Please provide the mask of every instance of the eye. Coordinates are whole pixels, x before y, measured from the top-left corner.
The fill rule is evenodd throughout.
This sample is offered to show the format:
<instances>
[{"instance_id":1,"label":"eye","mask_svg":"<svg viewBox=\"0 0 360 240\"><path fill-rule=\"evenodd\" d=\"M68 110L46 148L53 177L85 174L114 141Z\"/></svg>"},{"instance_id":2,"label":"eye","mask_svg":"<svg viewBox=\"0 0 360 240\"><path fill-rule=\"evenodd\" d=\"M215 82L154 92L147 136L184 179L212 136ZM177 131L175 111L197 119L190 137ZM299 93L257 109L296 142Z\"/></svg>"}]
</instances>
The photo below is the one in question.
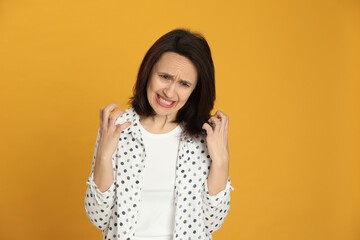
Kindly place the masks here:
<instances>
[{"instance_id":1,"label":"eye","mask_svg":"<svg viewBox=\"0 0 360 240\"><path fill-rule=\"evenodd\" d=\"M186 87L190 87L190 85L189 84L185 82L181 82L181 85Z\"/></svg>"},{"instance_id":2,"label":"eye","mask_svg":"<svg viewBox=\"0 0 360 240\"><path fill-rule=\"evenodd\" d=\"M166 74L160 74L159 76L164 79L170 79L170 76Z\"/></svg>"}]
</instances>

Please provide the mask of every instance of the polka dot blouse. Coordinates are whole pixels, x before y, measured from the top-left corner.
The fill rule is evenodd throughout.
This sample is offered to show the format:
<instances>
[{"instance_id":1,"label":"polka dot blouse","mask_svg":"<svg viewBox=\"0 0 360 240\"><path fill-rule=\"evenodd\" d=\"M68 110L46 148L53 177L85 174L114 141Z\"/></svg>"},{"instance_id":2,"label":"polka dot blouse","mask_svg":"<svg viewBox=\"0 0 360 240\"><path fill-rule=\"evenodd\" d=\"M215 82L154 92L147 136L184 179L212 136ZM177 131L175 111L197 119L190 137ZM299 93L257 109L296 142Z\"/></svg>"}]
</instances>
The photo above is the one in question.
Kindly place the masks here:
<instances>
[{"instance_id":1,"label":"polka dot blouse","mask_svg":"<svg viewBox=\"0 0 360 240\"><path fill-rule=\"evenodd\" d=\"M87 182L88 186L85 197L85 210L91 222L98 228L102 230L103 239L133 240L135 232L135 227L138 218L140 194L142 187L143 172L145 167L146 157L140 126L139 115L131 108L118 118L115 124L131 121L131 125L121 133L117 148L112 157L114 181L107 191L101 192L94 183L93 175L95 159L99 138L99 131L97 137L90 176ZM207 150L205 137L192 138L181 136L176 166L175 183L175 223L173 235L173 240L211 240L213 232L217 231L223 223L230 209L230 190L234 191L229 177L225 189L210 197L207 185L207 177L209 172L211 160Z\"/></svg>"}]
</instances>

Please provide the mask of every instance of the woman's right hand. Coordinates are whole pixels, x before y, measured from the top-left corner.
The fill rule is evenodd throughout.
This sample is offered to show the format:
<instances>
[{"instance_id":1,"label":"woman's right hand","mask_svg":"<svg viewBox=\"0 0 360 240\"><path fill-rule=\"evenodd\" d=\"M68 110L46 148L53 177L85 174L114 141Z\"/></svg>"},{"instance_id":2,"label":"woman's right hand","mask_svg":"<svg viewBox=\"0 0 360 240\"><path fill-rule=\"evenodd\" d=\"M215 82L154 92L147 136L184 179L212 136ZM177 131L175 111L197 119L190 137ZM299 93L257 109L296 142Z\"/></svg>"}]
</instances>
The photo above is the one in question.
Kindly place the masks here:
<instances>
[{"instance_id":1,"label":"woman's right hand","mask_svg":"<svg viewBox=\"0 0 360 240\"><path fill-rule=\"evenodd\" d=\"M110 113L121 105L114 103L112 103L100 109L100 137L96 157L98 159L111 159L111 158L117 147L121 131L125 129L130 126L131 122L126 122L122 124L115 125L116 120L123 114L125 113L125 110L118 110L112 114Z\"/></svg>"}]
</instances>

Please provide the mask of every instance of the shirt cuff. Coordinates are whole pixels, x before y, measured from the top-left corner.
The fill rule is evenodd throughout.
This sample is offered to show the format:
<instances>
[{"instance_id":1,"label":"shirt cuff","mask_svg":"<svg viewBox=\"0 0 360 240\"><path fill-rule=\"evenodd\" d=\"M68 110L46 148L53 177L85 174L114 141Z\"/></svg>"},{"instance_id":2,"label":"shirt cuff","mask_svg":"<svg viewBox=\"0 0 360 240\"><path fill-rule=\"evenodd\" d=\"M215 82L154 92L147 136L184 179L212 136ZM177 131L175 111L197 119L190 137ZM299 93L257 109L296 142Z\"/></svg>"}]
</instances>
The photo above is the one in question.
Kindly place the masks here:
<instances>
[{"instance_id":1,"label":"shirt cuff","mask_svg":"<svg viewBox=\"0 0 360 240\"><path fill-rule=\"evenodd\" d=\"M231 185L230 177L229 179L228 177L227 183L225 189L216 194L211 196L209 193L207 181L207 178L205 181L203 185L202 198L203 200L208 206L213 207L217 207L225 198L230 197L227 195L230 195L230 190L233 191L234 191L234 189Z\"/></svg>"},{"instance_id":2,"label":"shirt cuff","mask_svg":"<svg viewBox=\"0 0 360 240\"><path fill-rule=\"evenodd\" d=\"M98 188L96 184L93 180L88 180L87 183L88 187L89 186L91 194L93 194L93 196L98 204L101 205L107 204L112 197L113 197L115 189L115 182L113 182L109 189L104 192L101 192Z\"/></svg>"}]
</instances>

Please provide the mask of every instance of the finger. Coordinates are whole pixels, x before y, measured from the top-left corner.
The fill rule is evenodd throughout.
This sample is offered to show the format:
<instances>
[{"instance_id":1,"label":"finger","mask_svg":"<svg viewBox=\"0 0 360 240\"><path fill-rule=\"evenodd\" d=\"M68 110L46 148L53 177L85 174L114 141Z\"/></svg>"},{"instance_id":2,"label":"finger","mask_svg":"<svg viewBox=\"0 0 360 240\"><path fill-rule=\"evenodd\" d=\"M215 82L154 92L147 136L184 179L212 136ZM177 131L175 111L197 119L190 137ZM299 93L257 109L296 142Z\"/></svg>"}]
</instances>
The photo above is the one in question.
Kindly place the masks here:
<instances>
[{"instance_id":1,"label":"finger","mask_svg":"<svg viewBox=\"0 0 360 240\"><path fill-rule=\"evenodd\" d=\"M218 131L220 129L221 125L221 121L214 115L215 116L210 117L209 122L213 122L215 124L214 129L214 131Z\"/></svg>"},{"instance_id":2,"label":"finger","mask_svg":"<svg viewBox=\"0 0 360 240\"><path fill-rule=\"evenodd\" d=\"M228 133L229 123L229 118L228 116L225 124L225 133L227 134Z\"/></svg>"},{"instance_id":3,"label":"finger","mask_svg":"<svg viewBox=\"0 0 360 240\"><path fill-rule=\"evenodd\" d=\"M221 123L221 130L225 132L227 131L227 129L229 117L221 111L219 109L214 116L216 116L220 119Z\"/></svg>"},{"instance_id":4,"label":"finger","mask_svg":"<svg viewBox=\"0 0 360 240\"><path fill-rule=\"evenodd\" d=\"M125 113L125 110L117 110L115 113L110 116L110 127L115 126L115 123L118 118L123 114Z\"/></svg>"},{"instance_id":5,"label":"finger","mask_svg":"<svg viewBox=\"0 0 360 240\"><path fill-rule=\"evenodd\" d=\"M99 113L100 117L100 128L102 126L103 120L103 106L100 110L100 115Z\"/></svg>"},{"instance_id":6,"label":"finger","mask_svg":"<svg viewBox=\"0 0 360 240\"><path fill-rule=\"evenodd\" d=\"M216 116L222 120L223 119L225 119L229 117L221 111L219 110L215 113L215 117Z\"/></svg>"},{"instance_id":7,"label":"finger","mask_svg":"<svg viewBox=\"0 0 360 240\"><path fill-rule=\"evenodd\" d=\"M202 129L204 129L206 131L207 135L212 135L213 134L213 130L209 123L205 123L202 125Z\"/></svg>"},{"instance_id":8,"label":"finger","mask_svg":"<svg viewBox=\"0 0 360 240\"><path fill-rule=\"evenodd\" d=\"M116 126L116 130L117 134L119 134L124 130L131 125L131 122L126 122L122 124L117 124Z\"/></svg>"},{"instance_id":9,"label":"finger","mask_svg":"<svg viewBox=\"0 0 360 240\"><path fill-rule=\"evenodd\" d=\"M104 107L103 112L103 127L108 128L109 120L109 118L110 112L115 111L113 110L121 105L114 103L113 103L111 104L110 104Z\"/></svg>"}]
</instances>

